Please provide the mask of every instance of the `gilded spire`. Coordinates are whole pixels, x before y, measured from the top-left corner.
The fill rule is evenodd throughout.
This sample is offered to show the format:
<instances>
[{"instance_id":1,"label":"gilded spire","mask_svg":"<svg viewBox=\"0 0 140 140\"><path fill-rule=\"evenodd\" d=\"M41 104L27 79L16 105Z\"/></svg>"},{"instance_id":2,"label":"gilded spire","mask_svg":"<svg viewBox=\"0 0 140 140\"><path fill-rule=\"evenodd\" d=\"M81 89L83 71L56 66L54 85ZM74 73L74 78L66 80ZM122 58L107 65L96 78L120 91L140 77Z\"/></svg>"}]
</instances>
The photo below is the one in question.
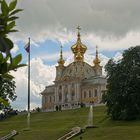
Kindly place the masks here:
<instances>
[{"instance_id":1,"label":"gilded spire","mask_svg":"<svg viewBox=\"0 0 140 140\"><path fill-rule=\"evenodd\" d=\"M80 31L81 29L79 25L76 29L78 30L77 37L77 41L71 48L72 52L73 50L74 56L74 61L84 61L84 54L87 49L87 47L83 44L82 44L81 40L80 36L81 38L80 33Z\"/></svg>"},{"instance_id":2,"label":"gilded spire","mask_svg":"<svg viewBox=\"0 0 140 140\"><path fill-rule=\"evenodd\" d=\"M64 66L65 60L64 62L62 50L62 45L59 47L61 48L60 53L60 57L58 61L59 66Z\"/></svg>"},{"instance_id":3,"label":"gilded spire","mask_svg":"<svg viewBox=\"0 0 140 140\"><path fill-rule=\"evenodd\" d=\"M80 31L81 29L79 25L78 26L76 29L78 30L77 37L77 42L81 42L80 35Z\"/></svg>"},{"instance_id":4,"label":"gilded spire","mask_svg":"<svg viewBox=\"0 0 140 140\"><path fill-rule=\"evenodd\" d=\"M101 61L100 60L98 56L98 46L96 46L96 57L93 62L95 66L96 65L99 65Z\"/></svg>"}]
</instances>

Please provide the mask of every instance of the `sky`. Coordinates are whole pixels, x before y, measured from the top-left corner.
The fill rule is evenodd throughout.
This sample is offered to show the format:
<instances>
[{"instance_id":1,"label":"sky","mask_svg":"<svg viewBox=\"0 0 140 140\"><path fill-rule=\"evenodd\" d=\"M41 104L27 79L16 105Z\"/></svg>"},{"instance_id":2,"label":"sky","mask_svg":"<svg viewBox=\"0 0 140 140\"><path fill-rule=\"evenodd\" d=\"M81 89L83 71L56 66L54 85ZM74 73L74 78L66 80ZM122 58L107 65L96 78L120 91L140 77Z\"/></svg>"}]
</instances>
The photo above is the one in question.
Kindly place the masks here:
<instances>
[{"instance_id":1,"label":"sky","mask_svg":"<svg viewBox=\"0 0 140 140\"><path fill-rule=\"evenodd\" d=\"M41 106L41 96L40 94L47 85L53 84L55 77L55 66L57 65L57 61L59 57L60 48L60 44L64 45L63 46L63 50L64 58L66 60L65 65L67 65L73 61L73 55L70 48L76 42L77 36L77 31L76 29L78 25L81 27L81 40L88 48L85 55L85 61L93 66L93 60L95 56L95 46L98 45L99 50L99 54L101 61L101 65L105 66L105 65L110 58L113 58L117 60L122 57L122 52L132 46L140 45L140 25L139 10L140 0L118 0L116 1L110 0L55 0L18 0L18 7L24 10L17 16L21 17L17 20L17 24L16 28L19 32L10 34L9 36L14 42L15 46L12 52L13 57L21 52L23 58L22 62L27 64L27 54L23 47L27 44L29 36L31 39L31 107L32 109L36 107ZM27 67L18 69L20 70L11 73L15 76L16 85L16 89L17 99L12 104L12 108L22 110L27 108Z\"/></svg>"}]
</instances>

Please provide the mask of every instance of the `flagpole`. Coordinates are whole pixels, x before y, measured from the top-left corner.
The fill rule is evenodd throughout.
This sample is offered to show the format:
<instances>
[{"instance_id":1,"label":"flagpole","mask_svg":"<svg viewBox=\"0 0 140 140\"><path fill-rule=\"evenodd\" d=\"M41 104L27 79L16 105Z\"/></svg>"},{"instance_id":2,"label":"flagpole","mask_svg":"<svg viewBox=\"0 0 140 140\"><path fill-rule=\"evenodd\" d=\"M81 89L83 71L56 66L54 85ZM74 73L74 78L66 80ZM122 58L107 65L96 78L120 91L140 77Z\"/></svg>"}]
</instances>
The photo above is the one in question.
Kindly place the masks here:
<instances>
[{"instance_id":1,"label":"flagpole","mask_svg":"<svg viewBox=\"0 0 140 140\"><path fill-rule=\"evenodd\" d=\"M28 128L30 128L30 37L29 39L29 45L28 58L28 109L27 122Z\"/></svg>"}]
</instances>

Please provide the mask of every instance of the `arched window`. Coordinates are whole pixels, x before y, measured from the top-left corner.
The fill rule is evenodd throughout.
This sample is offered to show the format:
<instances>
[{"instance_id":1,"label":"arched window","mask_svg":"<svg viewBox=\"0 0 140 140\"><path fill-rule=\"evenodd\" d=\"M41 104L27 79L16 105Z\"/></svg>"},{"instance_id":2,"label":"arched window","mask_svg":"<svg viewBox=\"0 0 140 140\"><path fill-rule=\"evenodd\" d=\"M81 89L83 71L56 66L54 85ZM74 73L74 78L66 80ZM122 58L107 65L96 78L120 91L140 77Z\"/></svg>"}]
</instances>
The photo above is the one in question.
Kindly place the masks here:
<instances>
[{"instance_id":1,"label":"arched window","mask_svg":"<svg viewBox=\"0 0 140 140\"><path fill-rule=\"evenodd\" d=\"M47 96L45 96L45 102L47 102Z\"/></svg>"},{"instance_id":2,"label":"arched window","mask_svg":"<svg viewBox=\"0 0 140 140\"><path fill-rule=\"evenodd\" d=\"M68 102L68 85L65 85L64 92L64 96L65 102Z\"/></svg>"},{"instance_id":3,"label":"arched window","mask_svg":"<svg viewBox=\"0 0 140 140\"><path fill-rule=\"evenodd\" d=\"M68 93L66 91L65 96L65 102L68 102Z\"/></svg>"},{"instance_id":4,"label":"arched window","mask_svg":"<svg viewBox=\"0 0 140 140\"><path fill-rule=\"evenodd\" d=\"M95 89L95 97L97 97L97 89Z\"/></svg>"},{"instance_id":5,"label":"arched window","mask_svg":"<svg viewBox=\"0 0 140 140\"><path fill-rule=\"evenodd\" d=\"M74 90L73 89L71 96L71 100L74 100L75 94Z\"/></svg>"},{"instance_id":6,"label":"arched window","mask_svg":"<svg viewBox=\"0 0 140 140\"><path fill-rule=\"evenodd\" d=\"M51 104L52 100L52 97L51 96L49 98Z\"/></svg>"},{"instance_id":7,"label":"arched window","mask_svg":"<svg viewBox=\"0 0 140 140\"><path fill-rule=\"evenodd\" d=\"M86 98L86 91L84 91L84 98Z\"/></svg>"},{"instance_id":8,"label":"arched window","mask_svg":"<svg viewBox=\"0 0 140 140\"><path fill-rule=\"evenodd\" d=\"M59 101L63 100L62 99L62 93L60 91L58 97L59 95Z\"/></svg>"},{"instance_id":9,"label":"arched window","mask_svg":"<svg viewBox=\"0 0 140 140\"><path fill-rule=\"evenodd\" d=\"M92 94L90 89L89 92L89 97L92 97Z\"/></svg>"},{"instance_id":10,"label":"arched window","mask_svg":"<svg viewBox=\"0 0 140 140\"><path fill-rule=\"evenodd\" d=\"M60 91L62 88L61 84L59 87Z\"/></svg>"}]
</instances>

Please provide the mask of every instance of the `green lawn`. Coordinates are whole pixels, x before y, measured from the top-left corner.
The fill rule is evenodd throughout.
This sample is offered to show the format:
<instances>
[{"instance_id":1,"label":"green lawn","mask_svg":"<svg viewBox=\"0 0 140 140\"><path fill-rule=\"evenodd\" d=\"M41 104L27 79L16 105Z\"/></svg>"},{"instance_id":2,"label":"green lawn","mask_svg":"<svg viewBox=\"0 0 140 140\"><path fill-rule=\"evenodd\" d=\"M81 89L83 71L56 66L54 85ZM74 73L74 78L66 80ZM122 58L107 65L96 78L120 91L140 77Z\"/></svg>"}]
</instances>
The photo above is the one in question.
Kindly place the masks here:
<instances>
[{"instance_id":1,"label":"green lawn","mask_svg":"<svg viewBox=\"0 0 140 140\"><path fill-rule=\"evenodd\" d=\"M77 126L84 127L85 124L86 126L87 121L89 108L81 108L83 109L70 110L59 112L39 113L35 113L31 115L31 130L29 131L23 131L24 128L26 128L26 116L24 115L20 115L12 117L3 121L0 121L0 136L2 136L14 129L18 131L19 133L20 134L15 137L15 140L32 140L30 139L37 140L55 140L71 129L73 127ZM81 136L84 140L140 140L140 121L124 122L126 121L112 121L107 118L105 111L105 107L94 107L93 115L94 117L93 122L94 120L94 124L98 126L98 128L87 129L85 132L78 136L72 139L73 140L79 140Z\"/></svg>"}]
</instances>

